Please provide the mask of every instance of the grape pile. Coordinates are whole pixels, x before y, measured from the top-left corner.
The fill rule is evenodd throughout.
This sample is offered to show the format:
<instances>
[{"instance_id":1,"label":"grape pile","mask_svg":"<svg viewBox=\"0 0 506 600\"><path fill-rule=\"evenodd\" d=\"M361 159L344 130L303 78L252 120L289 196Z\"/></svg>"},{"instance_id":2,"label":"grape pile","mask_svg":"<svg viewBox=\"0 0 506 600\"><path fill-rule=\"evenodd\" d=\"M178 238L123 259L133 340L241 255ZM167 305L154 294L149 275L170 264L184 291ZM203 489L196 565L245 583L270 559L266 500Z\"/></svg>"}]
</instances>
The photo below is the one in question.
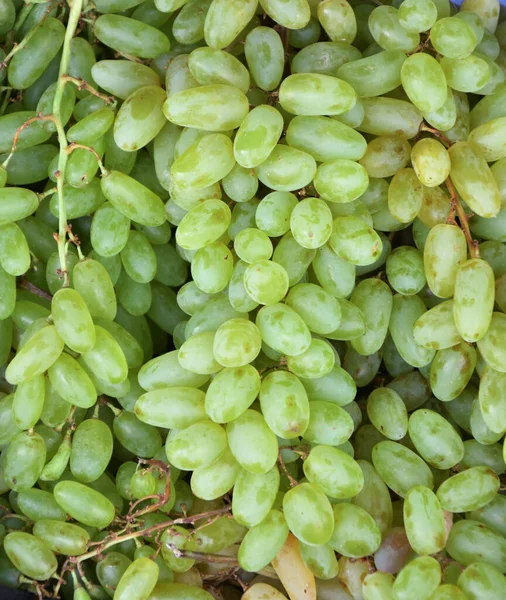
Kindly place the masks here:
<instances>
[{"instance_id":1,"label":"grape pile","mask_svg":"<svg viewBox=\"0 0 506 600\"><path fill-rule=\"evenodd\" d=\"M500 22L499 0L466 0L459 9L447 0L117 0L0 1L0 584L66 600L502 600L506 599L506 461L506 21Z\"/></svg>"}]
</instances>

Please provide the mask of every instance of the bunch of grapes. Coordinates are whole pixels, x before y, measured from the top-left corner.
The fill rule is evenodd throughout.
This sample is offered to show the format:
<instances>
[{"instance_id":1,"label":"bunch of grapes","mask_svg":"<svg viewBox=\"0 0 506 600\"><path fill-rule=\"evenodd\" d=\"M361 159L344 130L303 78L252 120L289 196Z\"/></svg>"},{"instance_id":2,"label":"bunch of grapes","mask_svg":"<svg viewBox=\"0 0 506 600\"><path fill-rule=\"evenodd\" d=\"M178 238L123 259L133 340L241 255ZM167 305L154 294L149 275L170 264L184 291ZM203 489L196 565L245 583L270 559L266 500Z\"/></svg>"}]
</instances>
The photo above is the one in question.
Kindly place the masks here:
<instances>
[{"instance_id":1,"label":"bunch of grapes","mask_svg":"<svg viewBox=\"0 0 506 600\"><path fill-rule=\"evenodd\" d=\"M461 8L443 0L51 0L0 0L0 584L67 600L453 600L500 600L506 598L506 516L504 435L506 431L506 21L501 22L499 0L465 0Z\"/></svg>"}]
</instances>

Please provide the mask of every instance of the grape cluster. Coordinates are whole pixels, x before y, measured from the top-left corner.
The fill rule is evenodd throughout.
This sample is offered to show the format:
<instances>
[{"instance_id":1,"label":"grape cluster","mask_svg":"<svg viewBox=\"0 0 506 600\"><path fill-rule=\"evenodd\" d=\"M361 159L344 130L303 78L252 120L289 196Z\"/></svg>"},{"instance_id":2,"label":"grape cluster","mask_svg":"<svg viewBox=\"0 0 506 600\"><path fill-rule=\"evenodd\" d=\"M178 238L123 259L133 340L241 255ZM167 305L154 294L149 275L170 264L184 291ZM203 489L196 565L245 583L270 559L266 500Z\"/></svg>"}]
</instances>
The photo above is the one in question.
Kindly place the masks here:
<instances>
[{"instance_id":1,"label":"grape cluster","mask_svg":"<svg viewBox=\"0 0 506 600\"><path fill-rule=\"evenodd\" d=\"M27 589L40 597L80 600L417 600L500 600L506 598L506 499L504 495L506 411L506 21L500 22L499 0L465 0L460 9L445 0L89 0L34 2L0 0L0 541L0 584Z\"/></svg>"}]
</instances>

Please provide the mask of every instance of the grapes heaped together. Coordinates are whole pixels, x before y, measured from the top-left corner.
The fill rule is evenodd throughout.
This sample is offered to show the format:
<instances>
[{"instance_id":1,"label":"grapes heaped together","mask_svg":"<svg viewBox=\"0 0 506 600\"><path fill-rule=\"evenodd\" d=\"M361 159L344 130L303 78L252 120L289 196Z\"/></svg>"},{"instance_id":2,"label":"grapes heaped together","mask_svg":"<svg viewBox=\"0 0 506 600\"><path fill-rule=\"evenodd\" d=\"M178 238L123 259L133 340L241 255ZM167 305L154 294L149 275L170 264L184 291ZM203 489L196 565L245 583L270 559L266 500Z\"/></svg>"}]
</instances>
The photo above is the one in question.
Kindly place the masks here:
<instances>
[{"instance_id":1,"label":"grapes heaped together","mask_svg":"<svg viewBox=\"0 0 506 600\"><path fill-rule=\"evenodd\" d=\"M459 8L446 0L107 0L31 3L0 1L0 584L66 600L495 600L506 598L506 503L502 482L506 467L506 23L500 19L499 0L465 0Z\"/></svg>"}]
</instances>

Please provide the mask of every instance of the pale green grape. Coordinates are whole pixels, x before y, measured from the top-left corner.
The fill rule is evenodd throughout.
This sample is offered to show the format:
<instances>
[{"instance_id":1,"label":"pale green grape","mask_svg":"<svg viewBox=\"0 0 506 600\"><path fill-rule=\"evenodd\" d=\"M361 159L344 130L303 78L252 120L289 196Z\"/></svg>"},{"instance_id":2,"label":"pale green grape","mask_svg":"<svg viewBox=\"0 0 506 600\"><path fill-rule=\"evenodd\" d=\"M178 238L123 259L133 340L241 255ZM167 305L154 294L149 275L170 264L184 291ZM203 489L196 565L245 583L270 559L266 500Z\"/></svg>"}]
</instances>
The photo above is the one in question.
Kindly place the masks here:
<instances>
[{"instance_id":1,"label":"pale green grape","mask_svg":"<svg viewBox=\"0 0 506 600\"><path fill-rule=\"evenodd\" d=\"M234 249L239 258L248 264L270 259L272 255L273 249L272 243L266 233L258 229L252 228L245 228L238 233L234 240Z\"/></svg>"},{"instance_id":2,"label":"pale green grape","mask_svg":"<svg viewBox=\"0 0 506 600\"><path fill-rule=\"evenodd\" d=\"M334 517L330 503L323 491L316 485L309 483L302 483L287 492L283 499L283 512L290 531L301 541L313 545L327 543L331 538L334 525Z\"/></svg>"},{"instance_id":3,"label":"pale green grape","mask_svg":"<svg viewBox=\"0 0 506 600\"><path fill-rule=\"evenodd\" d=\"M230 319L221 325L215 333L213 344L213 350L214 356L218 363L226 367L241 367L246 365L253 361L260 352L261 344L261 335L256 325L247 319Z\"/></svg>"},{"instance_id":4,"label":"pale green grape","mask_svg":"<svg viewBox=\"0 0 506 600\"><path fill-rule=\"evenodd\" d=\"M431 42L435 49L445 57L456 59L463 59L470 55L477 43L476 35L473 30L463 19L459 19L455 17L449 17L438 20L431 30Z\"/></svg>"},{"instance_id":5,"label":"pale green grape","mask_svg":"<svg viewBox=\"0 0 506 600\"><path fill-rule=\"evenodd\" d=\"M288 290L289 282L288 275L284 267L276 262L268 260L258 260L247 266L244 272L243 279L244 287L248 295L256 302L267 306L274 305L281 301Z\"/></svg>"},{"instance_id":6,"label":"pale green grape","mask_svg":"<svg viewBox=\"0 0 506 600\"><path fill-rule=\"evenodd\" d=\"M401 50L393 49L389 49L361 59L348 62L341 66L337 71L337 75L352 86L359 97L363 97L380 96L398 87L401 83L401 68L406 58L405 54Z\"/></svg>"}]
</instances>

